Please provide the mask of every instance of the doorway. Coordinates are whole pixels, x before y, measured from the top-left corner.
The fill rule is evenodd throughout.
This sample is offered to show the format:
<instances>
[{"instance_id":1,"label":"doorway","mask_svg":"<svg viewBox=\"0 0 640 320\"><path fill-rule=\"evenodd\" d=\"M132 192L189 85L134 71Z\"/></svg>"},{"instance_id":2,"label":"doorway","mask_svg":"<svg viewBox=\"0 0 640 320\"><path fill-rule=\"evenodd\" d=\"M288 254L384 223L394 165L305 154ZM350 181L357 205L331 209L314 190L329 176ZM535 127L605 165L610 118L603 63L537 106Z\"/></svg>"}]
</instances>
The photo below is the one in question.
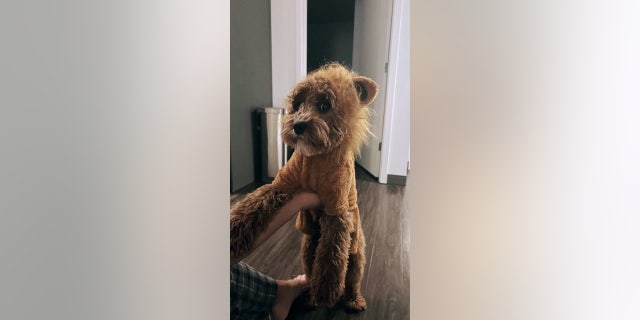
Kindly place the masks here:
<instances>
[{"instance_id":1,"label":"doorway","mask_svg":"<svg viewBox=\"0 0 640 320\"><path fill-rule=\"evenodd\" d=\"M308 0L307 5L307 72L310 72L329 62L338 62L350 68L352 65L353 41L355 0Z\"/></svg>"},{"instance_id":2,"label":"doorway","mask_svg":"<svg viewBox=\"0 0 640 320\"><path fill-rule=\"evenodd\" d=\"M361 148L361 155L356 158L356 162L380 181L386 183L388 170L381 170L382 158L389 159L391 138L383 139L383 133L389 136L392 131L389 120L385 125L384 118L394 110L393 103L389 104L390 108L386 111L387 71L395 69L395 61L389 61L392 13L394 5L404 2L397 0L293 0L271 0L271 26L272 78L273 105L278 107L288 94L290 89L309 72L328 62L339 62L372 79L378 84L379 89L378 96L369 107L374 111L370 122L373 135Z\"/></svg>"}]
</instances>

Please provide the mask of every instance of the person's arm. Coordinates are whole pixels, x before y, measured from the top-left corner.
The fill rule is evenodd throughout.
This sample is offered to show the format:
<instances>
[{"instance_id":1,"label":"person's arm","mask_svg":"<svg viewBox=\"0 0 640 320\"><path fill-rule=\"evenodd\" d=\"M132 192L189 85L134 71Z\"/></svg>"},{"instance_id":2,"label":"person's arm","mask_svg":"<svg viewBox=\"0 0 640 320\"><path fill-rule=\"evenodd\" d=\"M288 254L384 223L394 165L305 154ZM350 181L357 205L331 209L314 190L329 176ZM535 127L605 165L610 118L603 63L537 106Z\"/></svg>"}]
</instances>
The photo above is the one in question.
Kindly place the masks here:
<instances>
[{"instance_id":1,"label":"person's arm","mask_svg":"<svg viewBox=\"0 0 640 320\"><path fill-rule=\"evenodd\" d=\"M267 227L263 232L259 234L254 243L253 248L242 257L239 257L231 261L232 265L240 261L263 243L274 233L301 210L319 207L321 204L319 196L313 192L303 191L295 192L291 199L280 208L269 223Z\"/></svg>"}]
</instances>

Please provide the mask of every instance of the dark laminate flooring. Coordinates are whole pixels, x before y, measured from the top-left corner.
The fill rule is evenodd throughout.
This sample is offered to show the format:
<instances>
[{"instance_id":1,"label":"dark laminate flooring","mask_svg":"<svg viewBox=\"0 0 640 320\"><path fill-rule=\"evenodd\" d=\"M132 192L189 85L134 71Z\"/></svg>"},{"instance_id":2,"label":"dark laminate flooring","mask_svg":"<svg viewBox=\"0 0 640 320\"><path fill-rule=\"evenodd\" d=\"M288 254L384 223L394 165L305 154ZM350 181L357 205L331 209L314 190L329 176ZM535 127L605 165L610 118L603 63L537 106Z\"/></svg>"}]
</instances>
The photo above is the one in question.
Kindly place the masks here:
<instances>
[{"instance_id":1,"label":"dark laminate flooring","mask_svg":"<svg viewBox=\"0 0 640 320\"><path fill-rule=\"evenodd\" d=\"M362 282L362 291L369 307L364 312L353 314L346 313L340 308L333 309L319 308L307 310L294 306L288 319L409 319L409 226L404 195L405 187L401 186L380 184L361 168L357 167L357 186L362 225L366 239L366 252L367 262ZM295 275L303 273L299 253L301 235L295 228L295 219L292 219L249 256L243 260L259 271L277 279L288 279ZM243 198L245 194L231 194L231 205Z\"/></svg>"}]
</instances>

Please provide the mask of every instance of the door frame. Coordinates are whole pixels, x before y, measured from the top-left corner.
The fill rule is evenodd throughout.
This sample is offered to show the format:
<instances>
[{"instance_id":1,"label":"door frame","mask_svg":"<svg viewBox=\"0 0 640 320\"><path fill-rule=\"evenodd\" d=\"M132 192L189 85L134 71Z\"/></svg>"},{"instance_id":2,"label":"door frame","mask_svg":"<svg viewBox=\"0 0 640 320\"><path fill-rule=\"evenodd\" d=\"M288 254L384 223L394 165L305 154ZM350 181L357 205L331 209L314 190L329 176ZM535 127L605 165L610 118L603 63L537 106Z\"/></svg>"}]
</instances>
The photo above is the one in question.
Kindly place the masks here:
<instances>
[{"instance_id":1,"label":"door frame","mask_svg":"<svg viewBox=\"0 0 640 320\"><path fill-rule=\"evenodd\" d=\"M379 182L386 184L389 173L389 164L391 155L390 148L392 137L394 118L394 111L396 111L396 89L399 83L398 61L400 48L400 40L401 36L403 19L407 19L409 12L404 11L409 0L393 0L392 9L391 28L389 46L388 63L384 114L383 119L383 132L381 150L381 157Z\"/></svg>"},{"instance_id":2,"label":"door frame","mask_svg":"<svg viewBox=\"0 0 640 320\"><path fill-rule=\"evenodd\" d=\"M271 0L271 37L272 69L272 94L273 106L281 107L285 97L294 85L306 76L307 60L307 0L295 0L292 7L291 1L279 0ZM388 165L390 154L390 139L392 131L392 123L394 107L395 88L398 74L397 70L400 24L401 15L407 13L402 11L403 0L394 0L392 4L391 16L391 25L388 60L379 63L388 63L386 92L384 104L383 129L381 152L379 182L386 184L388 176ZM286 67L287 65L291 66L290 61L295 61L294 67Z\"/></svg>"}]
</instances>

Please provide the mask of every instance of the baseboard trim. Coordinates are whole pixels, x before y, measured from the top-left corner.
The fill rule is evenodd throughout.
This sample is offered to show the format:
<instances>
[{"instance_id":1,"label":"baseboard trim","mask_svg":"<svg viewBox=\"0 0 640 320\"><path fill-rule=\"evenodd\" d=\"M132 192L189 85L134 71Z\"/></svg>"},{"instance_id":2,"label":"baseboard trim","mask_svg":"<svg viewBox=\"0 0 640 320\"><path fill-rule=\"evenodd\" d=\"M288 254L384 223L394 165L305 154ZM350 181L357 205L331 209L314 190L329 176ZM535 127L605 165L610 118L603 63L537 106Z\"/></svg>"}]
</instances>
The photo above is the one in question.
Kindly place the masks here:
<instances>
[{"instance_id":1,"label":"baseboard trim","mask_svg":"<svg viewBox=\"0 0 640 320\"><path fill-rule=\"evenodd\" d=\"M391 184L396 185L406 186L406 182L407 178L406 176L394 175L387 175L387 184Z\"/></svg>"}]
</instances>

